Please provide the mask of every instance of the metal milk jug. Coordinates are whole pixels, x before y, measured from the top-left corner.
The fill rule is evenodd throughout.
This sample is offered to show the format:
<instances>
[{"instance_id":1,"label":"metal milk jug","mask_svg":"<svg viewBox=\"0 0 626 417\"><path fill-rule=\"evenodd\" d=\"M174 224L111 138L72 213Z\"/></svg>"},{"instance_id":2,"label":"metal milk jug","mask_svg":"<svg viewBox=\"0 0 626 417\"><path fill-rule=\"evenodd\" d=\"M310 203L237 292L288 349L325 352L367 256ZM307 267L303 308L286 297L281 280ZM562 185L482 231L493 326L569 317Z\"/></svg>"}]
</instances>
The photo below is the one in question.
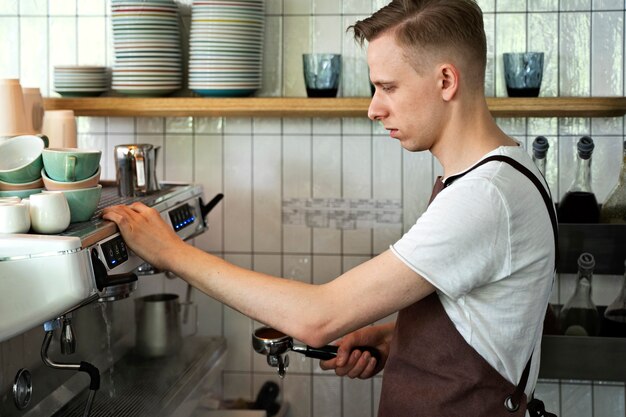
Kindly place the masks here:
<instances>
[{"instance_id":1,"label":"metal milk jug","mask_svg":"<svg viewBox=\"0 0 626 417\"><path fill-rule=\"evenodd\" d=\"M144 196L160 189L156 176L156 167L158 151L160 147L155 147L150 144L128 144L115 146L114 153L116 172L116 181L118 189L118 194L123 197L136 196Z\"/></svg>"}]
</instances>

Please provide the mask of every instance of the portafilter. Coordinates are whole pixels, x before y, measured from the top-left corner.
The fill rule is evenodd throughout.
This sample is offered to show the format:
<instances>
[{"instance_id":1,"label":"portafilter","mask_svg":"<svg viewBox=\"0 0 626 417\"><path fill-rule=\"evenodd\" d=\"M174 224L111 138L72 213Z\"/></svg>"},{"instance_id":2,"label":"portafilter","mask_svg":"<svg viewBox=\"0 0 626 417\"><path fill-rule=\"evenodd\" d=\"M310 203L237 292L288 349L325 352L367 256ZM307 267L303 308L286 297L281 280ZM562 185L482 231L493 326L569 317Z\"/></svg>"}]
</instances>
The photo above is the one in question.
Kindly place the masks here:
<instances>
[{"instance_id":1,"label":"portafilter","mask_svg":"<svg viewBox=\"0 0 626 417\"><path fill-rule=\"evenodd\" d=\"M292 337L270 327L262 327L255 330L252 336L252 343L254 350L258 353L266 355L268 365L277 368L280 378L284 377L289 364L289 358L285 353L290 350L304 355L307 357L323 360L328 360L337 357L338 346L332 345L327 345L319 348L315 348L307 345L295 345ZM377 348L366 346L356 346L353 350L367 351L373 357L380 362L381 355Z\"/></svg>"}]
</instances>

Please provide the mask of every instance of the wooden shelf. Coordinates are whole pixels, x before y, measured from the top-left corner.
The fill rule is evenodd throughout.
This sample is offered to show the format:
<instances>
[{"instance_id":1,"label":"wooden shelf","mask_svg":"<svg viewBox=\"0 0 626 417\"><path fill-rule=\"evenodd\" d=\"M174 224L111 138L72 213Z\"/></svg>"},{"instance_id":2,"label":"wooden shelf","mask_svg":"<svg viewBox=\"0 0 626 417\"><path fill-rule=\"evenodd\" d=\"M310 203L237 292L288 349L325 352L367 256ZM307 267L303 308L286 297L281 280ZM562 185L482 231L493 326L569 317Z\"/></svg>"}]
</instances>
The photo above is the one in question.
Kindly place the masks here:
<instances>
[{"instance_id":1,"label":"wooden shelf","mask_svg":"<svg viewBox=\"0 0 626 417\"><path fill-rule=\"evenodd\" d=\"M159 117L209 116L214 117L366 117L370 98L234 98L142 98L120 97L98 97L94 98L45 98L45 110L57 110L64 109L73 110L77 116ZM488 105L494 117L618 117L626 114L626 97L562 97L508 98L492 97L487 99Z\"/></svg>"}]
</instances>

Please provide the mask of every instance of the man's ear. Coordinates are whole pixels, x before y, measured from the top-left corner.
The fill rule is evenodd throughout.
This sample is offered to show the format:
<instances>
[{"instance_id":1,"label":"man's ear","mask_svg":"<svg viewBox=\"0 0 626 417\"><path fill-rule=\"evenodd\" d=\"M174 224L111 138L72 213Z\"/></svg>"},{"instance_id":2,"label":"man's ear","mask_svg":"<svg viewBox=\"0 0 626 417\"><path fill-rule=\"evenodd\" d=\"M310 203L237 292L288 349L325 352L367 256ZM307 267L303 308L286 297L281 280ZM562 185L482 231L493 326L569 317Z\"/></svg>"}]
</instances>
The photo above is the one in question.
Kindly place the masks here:
<instances>
[{"instance_id":1,"label":"man's ear","mask_svg":"<svg viewBox=\"0 0 626 417\"><path fill-rule=\"evenodd\" d=\"M444 101L448 101L452 100L457 92L459 85L459 71L454 65L450 64L444 64L439 67L438 80L442 98Z\"/></svg>"}]
</instances>

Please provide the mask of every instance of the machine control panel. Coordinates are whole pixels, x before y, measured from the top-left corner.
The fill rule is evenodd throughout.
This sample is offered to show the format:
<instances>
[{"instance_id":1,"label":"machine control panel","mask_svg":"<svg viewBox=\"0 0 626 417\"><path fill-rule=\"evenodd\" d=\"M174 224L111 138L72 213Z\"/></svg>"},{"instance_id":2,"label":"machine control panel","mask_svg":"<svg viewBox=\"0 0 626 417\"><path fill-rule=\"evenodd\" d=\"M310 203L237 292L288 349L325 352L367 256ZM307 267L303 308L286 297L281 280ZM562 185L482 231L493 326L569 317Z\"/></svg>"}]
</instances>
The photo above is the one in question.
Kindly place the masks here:
<instances>
[{"instance_id":1,"label":"machine control panel","mask_svg":"<svg viewBox=\"0 0 626 417\"><path fill-rule=\"evenodd\" d=\"M176 232L177 232L193 224L197 217L194 208L190 204L186 203L168 212L172 226Z\"/></svg>"},{"instance_id":2,"label":"machine control panel","mask_svg":"<svg viewBox=\"0 0 626 417\"><path fill-rule=\"evenodd\" d=\"M101 249L109 269L112 269L119 265L128 260L128 251L125 243L121 236L119 235L101 244Z\"/></svg>"}]
</instances>

